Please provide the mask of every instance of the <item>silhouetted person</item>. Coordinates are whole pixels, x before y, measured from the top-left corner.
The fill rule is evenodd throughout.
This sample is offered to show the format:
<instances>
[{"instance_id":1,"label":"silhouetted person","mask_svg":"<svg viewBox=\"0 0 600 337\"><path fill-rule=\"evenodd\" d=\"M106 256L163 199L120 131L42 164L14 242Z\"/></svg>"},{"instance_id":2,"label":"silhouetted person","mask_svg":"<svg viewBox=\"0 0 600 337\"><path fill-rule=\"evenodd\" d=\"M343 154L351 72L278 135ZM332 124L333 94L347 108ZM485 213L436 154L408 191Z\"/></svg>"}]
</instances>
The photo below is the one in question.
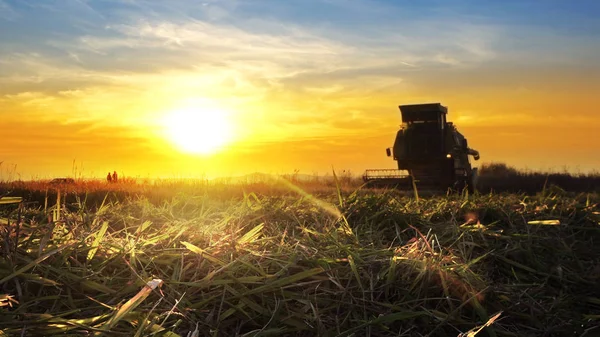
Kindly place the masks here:
<instances>
[{"instance_id":1,"label":"silhouetted person","mask_svg":"<svg viewBox=\"0 0 600 337\"><path fill-rule=\"evenodd\" d=\"M112 177L113 182L115 182L115 184L118 180L117 172L115 171L114 170Z\"/></svg>"},{"instance_id":2,"label":"silhouetted person","mask_svg":"<svg viewBox=\"0 0 600 337\"><path fill-rule=\"evenodd\" d=\"M110 172L108 172L106 179L107 179L108 183L111 183L112 182L112 178Z\"/></svg>"}]
</instances>

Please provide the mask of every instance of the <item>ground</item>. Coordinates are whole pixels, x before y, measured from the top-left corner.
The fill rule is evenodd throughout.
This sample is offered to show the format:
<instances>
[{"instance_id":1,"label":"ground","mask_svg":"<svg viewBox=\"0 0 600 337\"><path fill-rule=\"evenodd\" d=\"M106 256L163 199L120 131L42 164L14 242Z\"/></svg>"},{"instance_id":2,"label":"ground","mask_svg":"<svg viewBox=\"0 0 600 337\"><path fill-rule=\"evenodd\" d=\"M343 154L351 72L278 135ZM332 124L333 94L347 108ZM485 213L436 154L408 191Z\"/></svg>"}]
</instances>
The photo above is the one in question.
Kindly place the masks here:
<instances>
[{"instance_id":1,"label":"ground","mask_svg":"<svg viewBox=\"0 0 600 337\"><path fill-rule=\"evenodd\" d=\"M111 331L105 335L148 336L187 336L195 331L198 336L317 336L457 336L461 333L494 336L592 336L599 333L600 297L596 286L600 283L600 221L598 193L569 193L559 189L548 189L532 195L509 193L420 197L391 190L373 190L327 184L304 185L289 180L263 184L210 184L128 187L61 187L39 184L3 185L3 192L22 193L24 204L1 205L3 219L0 266L0 330L8 336L90 335Z\"/></svg>"}]
</instances>

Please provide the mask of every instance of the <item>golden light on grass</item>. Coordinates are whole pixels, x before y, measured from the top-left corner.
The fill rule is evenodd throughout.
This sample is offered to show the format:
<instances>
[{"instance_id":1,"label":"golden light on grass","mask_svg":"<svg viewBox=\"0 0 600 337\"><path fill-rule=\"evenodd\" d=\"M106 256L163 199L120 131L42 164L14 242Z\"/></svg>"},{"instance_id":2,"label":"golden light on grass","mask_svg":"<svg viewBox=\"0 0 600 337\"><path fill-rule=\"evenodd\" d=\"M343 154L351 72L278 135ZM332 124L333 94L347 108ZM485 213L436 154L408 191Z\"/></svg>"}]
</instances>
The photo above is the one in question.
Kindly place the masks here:
<instances>
[{"instance_id":1,"label":"golden light on grass","mask_svg":"<svg viewBox=\"0 0 600 337\"><path fill-rule=\"evenodd\" d=\"M166 114L163 123L167 137L180 151L188 153L206 155L216 153L224 146L230 143L233 139L233 126L228 117L228 112L214 103L206 101L196 101L174 109Z\"/></svg>"}]
</instances>

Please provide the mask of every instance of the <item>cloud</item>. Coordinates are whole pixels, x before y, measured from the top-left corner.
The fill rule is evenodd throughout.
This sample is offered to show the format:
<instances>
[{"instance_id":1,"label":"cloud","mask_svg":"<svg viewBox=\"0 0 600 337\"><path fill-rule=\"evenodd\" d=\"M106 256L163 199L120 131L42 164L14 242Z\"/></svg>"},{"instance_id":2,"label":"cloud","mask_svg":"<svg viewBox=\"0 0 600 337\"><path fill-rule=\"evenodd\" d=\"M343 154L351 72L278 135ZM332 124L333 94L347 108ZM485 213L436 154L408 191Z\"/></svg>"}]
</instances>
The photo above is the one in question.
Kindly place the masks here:
<instances>
[{"instance_id":1,"label":"cloud","mask_svg":"<svg viewBox=\"0 0 600 337\"><path fill-rule=\"evenodd\" d=\"M20 113L24 119L84 123L125 127L132 132L156 126L152 119L177 106L178 101L191 97L209 97L237 112L236 121L243 126L242 135L259 143L292 140L340 139L392 133L400 122L397 105L402 103L435 100L449 106L452 118L465 125L507 125L540 122L545 125L561 122L580 125L590 122L591 114L585 107L591 104L600 85L595 57L599 51L598 37L558 32L543 24L526 25L523 18L510 23L493 13L467 8L464 1L451 6L441 1L429 2L430 6L376 1L309 0L295 3L263 1L211 1L198 2L179 0L164 2L141 0L91 2L71 0L59 3L40 2L10 5L0 0L0 11L20 18L10 26L13 34L0 38L0 115ZM568 109L572 118L560 117Z\"/></svg>"},{"instance_id":2,"label":"cloud","mask_svg":"<svg viewBox=\"0 0 600 337\"><path fill-rule=\"evenodd\" d=\"M237 2L225 2L228 6L220 5L221 10L228 13L217 20L206 19L205 7L217 6L216 2L209 2L204 6L191 5L187 2L177 1L167 6L147 1L134 1L124 5L109 7L105 11L113 14L95 15L100 11L78 1L71 1L67 7L75 13L91 13L97 23L93 28L69 30L69 35L47 36L42 44L48 50L36 51L44 60L43 64L31 58L25 63L20 56L30 54L23 50L12 54L11 69L25 69L45 79L65 81L85 76L90 83L106 73L124 72L137 74L157 72L235 70L250 78L263 78L272 80L312 72L328 76L334 71L358 71L380 68L384 71L403 65L407 66L445 64L456 65L493 58L494 52L486 45L496 38L494 31L485 27L451 22L435 23L427 22L405 23L392 27L371 27L360 32L336 28L313 27L270 19L237 17L233 20L223 21L225 17L230 17L237 6ZM186 5L188 13L199 7L198 18L185 14ZM136 8L140 12L135 12L128 7ZM27 49L28 45L22 45L21 49Z\"/></svg>"}]
</instances>

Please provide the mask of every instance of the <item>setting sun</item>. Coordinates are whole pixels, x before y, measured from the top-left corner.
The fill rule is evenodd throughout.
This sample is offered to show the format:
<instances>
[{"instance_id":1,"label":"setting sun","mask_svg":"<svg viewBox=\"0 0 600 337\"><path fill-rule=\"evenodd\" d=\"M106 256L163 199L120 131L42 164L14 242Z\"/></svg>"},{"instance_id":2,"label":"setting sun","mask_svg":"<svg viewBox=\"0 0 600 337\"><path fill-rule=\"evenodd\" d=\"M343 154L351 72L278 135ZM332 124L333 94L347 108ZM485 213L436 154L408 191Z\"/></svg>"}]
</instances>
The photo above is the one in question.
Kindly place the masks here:
<instances>
[{"instance_id":1,"label":"setting sun","mask_svg":"<svg viewBox=\"0 0 600 337\"><path fill-rule=\"evenodd\" d=\"M166 117L164 125L169 139L183 152L198 154L211 154L216 152L225 145L231 141L232 136L231 125L226 116L226 112L217 108L197 107L187 107L170 112Z\"/></svg>"}]
</instances>

